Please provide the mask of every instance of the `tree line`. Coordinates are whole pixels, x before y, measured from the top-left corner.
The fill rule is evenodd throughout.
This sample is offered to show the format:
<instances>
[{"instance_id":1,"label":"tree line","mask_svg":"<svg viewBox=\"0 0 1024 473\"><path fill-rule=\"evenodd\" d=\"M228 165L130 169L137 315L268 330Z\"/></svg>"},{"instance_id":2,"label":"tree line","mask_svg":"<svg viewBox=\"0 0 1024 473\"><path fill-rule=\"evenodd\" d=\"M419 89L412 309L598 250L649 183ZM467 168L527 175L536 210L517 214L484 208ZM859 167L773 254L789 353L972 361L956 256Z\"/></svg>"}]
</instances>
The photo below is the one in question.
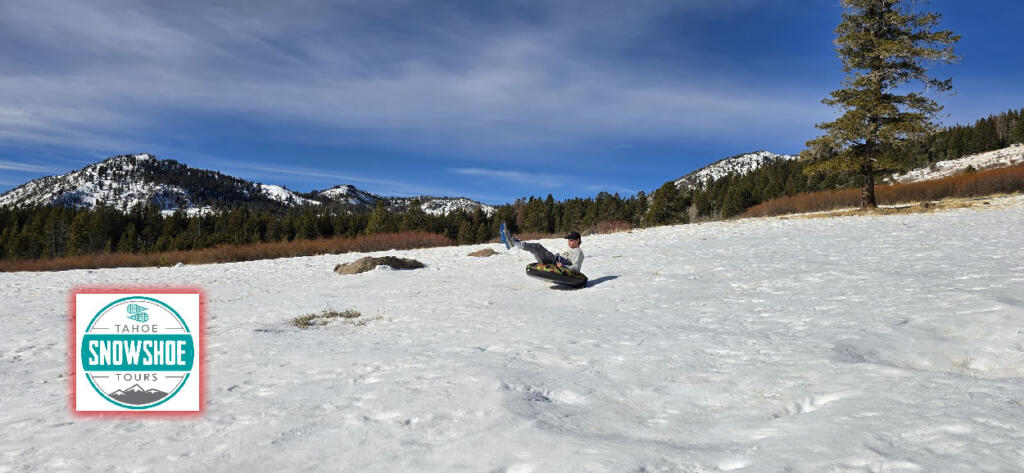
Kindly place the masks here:
<instances>
[{"instance_id":1,"label":"tree line","mask_svg":"<svg viewBox=\"0 0 1024 473\"><path fill-rule=\"evenodd\" d=\"M243 245L256 243L353 236L404 231L425 231L445 235L459 243L473 243L487 240L497 233L494 218L480 211L474 212L456 211L444 216L429 215L415 204L405 213L391 213L381 202L372 213L329 212L309 206L285 212L241 206L225 211L210 212L202 215L190 215L180 209L166 216L156 204L138 205L126 212L102 204L90 209L59 206L42 206L0 209L0 259L38 259L106 252L141 253L200 249L223 245Z\"/></svg>"},{"instance_id":2,"label":"tree line","mask_svg":"<svg viewBox=\"0 0 1024 473\"><path fill-rule=\"evenodd\" d=\"M557 201L549 194L546 198L526 197L496 208L495 213L456 211L443 216L426 214L415 200L405 212L391 212L382 200L371 213L350 212L336 206L322 208L302 207L283 212L263 206L240 206L229 210L191 216L181 210L165 215L157 205L138 205L126 212L102 204L92 209L51 206L0 209L0 259L37 259L105 252L146 253L207 248L217 246L339 237L406 231L426 231L447 236L460 245L493 240L502 221L509 222L513 232L549 234L590 230L610 221L633 227L684 223L734 217L754 205L778 197L829 189L855 187L855 175L807 171L813 160L776 160L744 175L729 174L689 190L681 190L670 180L649 195L642 191L629 197L603 192L594 197ZM973 125L956 125L889 152L887 158L901 171L948 159L1001 148L1024 140L1024 110L1013 110L976 121Z\"/></svg>"}]
</instances>

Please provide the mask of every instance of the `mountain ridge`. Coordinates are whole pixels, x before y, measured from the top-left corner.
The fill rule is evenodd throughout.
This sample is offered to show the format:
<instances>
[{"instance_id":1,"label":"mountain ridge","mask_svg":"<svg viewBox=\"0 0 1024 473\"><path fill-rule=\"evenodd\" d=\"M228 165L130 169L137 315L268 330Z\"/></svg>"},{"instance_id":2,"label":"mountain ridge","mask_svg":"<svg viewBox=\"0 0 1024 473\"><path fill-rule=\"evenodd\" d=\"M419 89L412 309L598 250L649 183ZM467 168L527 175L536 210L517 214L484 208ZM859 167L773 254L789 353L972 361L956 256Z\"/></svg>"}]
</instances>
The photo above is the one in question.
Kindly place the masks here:
<instances>
[{"instance_id":1,"label":"mountain ridge","mask_svg":"<svg viewBox=\"0 0 1024 473\"><path fill-rule=\"evenodd\" d=\"M425 213L441 215L460 210L493 213L495 207L463 197L418 196L414 197L385 197L361 190L350 184L337 185L327 189L303 193L290 190L282 186L250 181L211 170L195 168L171 159L160 159L149 153L114 156L67 173L35 179L0 194L0 207L16 207L38 205L60 205L70 207L92 207L107 205L126 212L137 205L155 204L168 214L181 208L190 214L226 210L240 206L251 206L281 210L305 206L316 207L335 204L344 211L355 213L372 211L378 202L383 202L389 210L403 212L417 199Z\"/></svg>"},{"instance_id":2,"label":"mountain ridge","mask_svg":"<svg viewBox=\"0 0 1024 473\"><path fill-rule=\"evenodd\" d=\"M798 156L773 153L765 150L761 150L748 153L744 153L721 159L674 180L675 185L682 190L691 190L723 177L729 174L743 175L753 171L769 163L779 160L791 160L798 159Z\"/></svg>"}]
</instances>

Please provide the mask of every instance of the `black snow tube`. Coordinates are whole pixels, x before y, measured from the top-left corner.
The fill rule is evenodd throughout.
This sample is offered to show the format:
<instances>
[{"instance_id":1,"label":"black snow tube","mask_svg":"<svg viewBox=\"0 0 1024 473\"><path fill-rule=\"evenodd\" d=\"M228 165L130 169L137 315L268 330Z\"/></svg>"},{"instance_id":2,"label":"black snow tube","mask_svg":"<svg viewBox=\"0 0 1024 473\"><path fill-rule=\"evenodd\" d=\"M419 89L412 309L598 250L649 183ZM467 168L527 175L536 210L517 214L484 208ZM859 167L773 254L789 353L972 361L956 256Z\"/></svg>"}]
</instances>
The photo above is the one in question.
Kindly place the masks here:
<instances>
[{"instance_id":1,"label":"black snow tube","mask_svg":"<svg viewBox=\"0 0 1024 473\"><path fill-rule=\"evenodd\" d=\"M578 288L586 286L588 279L586 275L574 270L550 264L533 263L526 266L526 273L528 276L566 286Z\"/></svg>"}]
</instances>

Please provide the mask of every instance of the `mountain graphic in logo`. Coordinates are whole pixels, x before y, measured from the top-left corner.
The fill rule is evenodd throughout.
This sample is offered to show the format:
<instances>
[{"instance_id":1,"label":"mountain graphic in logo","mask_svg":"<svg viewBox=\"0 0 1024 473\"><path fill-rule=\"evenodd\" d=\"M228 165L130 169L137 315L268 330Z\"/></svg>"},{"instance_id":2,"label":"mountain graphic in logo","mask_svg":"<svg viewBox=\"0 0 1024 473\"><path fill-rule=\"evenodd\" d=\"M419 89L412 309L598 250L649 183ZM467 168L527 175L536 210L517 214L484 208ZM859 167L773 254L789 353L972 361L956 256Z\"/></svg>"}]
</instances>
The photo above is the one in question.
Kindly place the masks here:
<instances>
[{"instance_id":1,"label":"mountain graphic in logo","mask_svg":"<svg viewBox=\"0 0 1024 473\"><path fill-rule=\"evenodd\" d=\"M160 400L167 396L165 392L155 389L146 390L137 384L125 389L106 394L111 398L126 404L137 405L143 405L152 403Z\"/></svg>"},{"instance_id":2,"label":"mountain graphic in logo","mask_svg":"<svg viewBox=\"0 0 1024 473\"><path fill-rule=\"evenodd\" d=\"M129 314L131 314L127 317L138 322L143 323L147 322L149 320L149 316L146 312L147 308L136 304L128 304L126 309Z\"/></svg>"}]
</instances>

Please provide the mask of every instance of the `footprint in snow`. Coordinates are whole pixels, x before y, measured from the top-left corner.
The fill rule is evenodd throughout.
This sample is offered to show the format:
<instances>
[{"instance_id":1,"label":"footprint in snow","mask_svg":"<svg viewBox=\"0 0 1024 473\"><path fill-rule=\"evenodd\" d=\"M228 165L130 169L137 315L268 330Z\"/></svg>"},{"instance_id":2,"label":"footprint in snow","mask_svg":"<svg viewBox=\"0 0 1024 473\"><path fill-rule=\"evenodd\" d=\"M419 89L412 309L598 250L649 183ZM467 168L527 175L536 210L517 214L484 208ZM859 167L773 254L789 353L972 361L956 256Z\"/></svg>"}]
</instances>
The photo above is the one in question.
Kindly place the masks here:
<instances>
[{"instance_id":1,"label":"footprint in snow","mask_svg":"<svg viewBox=\"0 0 1024 473\"><path fill-rule=\"evenodd\" d=\"M827 394L812 396L802 399L788 405L783 413L775 414L774 418L807 413L815 411L827 404L843 398L848 397L848 393L832 393Z\"/></svg>"},{"instance_id":2,"label":"footprint in snow","mask_svg":"<svg viewBox=\"0 0 1024 473\"><path fill-rule=\"evenodd\" d=\"M750 461L746 459L740 458L730 458L718 462L717 466L719 470L726 471L731 471L741 469L746 467L750 465Z\"/></svg>"}]
</instances>

